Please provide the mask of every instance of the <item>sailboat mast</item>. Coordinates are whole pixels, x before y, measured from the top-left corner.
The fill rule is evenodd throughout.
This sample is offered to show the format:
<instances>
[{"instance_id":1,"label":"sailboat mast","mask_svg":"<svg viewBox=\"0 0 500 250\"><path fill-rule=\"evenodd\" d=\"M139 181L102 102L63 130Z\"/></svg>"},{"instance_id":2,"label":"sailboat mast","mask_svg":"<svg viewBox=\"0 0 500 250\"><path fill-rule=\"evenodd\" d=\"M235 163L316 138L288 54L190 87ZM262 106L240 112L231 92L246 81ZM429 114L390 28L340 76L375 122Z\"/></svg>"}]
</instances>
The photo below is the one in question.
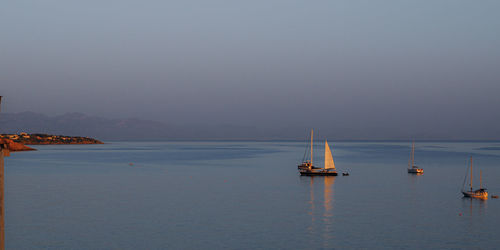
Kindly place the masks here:
<instances>
[{"instance_id":1,"label":"sailboat mast","mask_svg":"<svg viewBox=\"0 0 500 250\"><path fill-rule=\"evenodd\" d=\"M473 167L472 159L472 155L470 158L470 188L471 192L473 190L472 186L473 178L473 174L472 165Z\"/></svg>"},{"instance_id":2,"label":"sailboat mast","mask_svg":"<svg viewBox=\"0 0 500 250\"><path fill-rule=\"evenodd\" d=\"M311 151L311 166L313 166L313 129L311 129L311 147L310 145Z\"/></svg>"},{"instance_id":3,"label":"sailboat mast","mask_svg":"<svg viewBox=\"0 0 500 250\"><path fill-rule=\"evenodd\" d=\"M414 140L412 143L412 147L411 160L411 167L414 168Z\"/></svg>"},{"instance_id":4,"label":"sailboat mast","mask_svg":"<svg viewBox=\"0 0 500 250\"><path fill-rule=\"evenodd\" d=\"M408 160L408 168L412 168L411 164L412 158L412 150L410 150L410 156Z\"/></svg>"}]
</instances>

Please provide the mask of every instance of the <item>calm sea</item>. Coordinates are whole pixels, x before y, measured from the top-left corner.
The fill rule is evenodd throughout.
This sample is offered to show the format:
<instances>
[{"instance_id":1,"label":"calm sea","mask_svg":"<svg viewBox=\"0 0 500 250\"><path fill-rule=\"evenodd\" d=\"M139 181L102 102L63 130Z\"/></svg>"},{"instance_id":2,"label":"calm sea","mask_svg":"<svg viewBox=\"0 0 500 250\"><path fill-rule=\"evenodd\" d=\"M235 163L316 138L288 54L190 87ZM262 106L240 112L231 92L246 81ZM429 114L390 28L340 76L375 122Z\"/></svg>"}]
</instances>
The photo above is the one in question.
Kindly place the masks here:
<instances>
[{"instance_id":1,"label":"calm sea","mask_svg":"<svg viewBox=\"0 0 500 250\"><path fill-rule=\"evenodd\" d=\"M474 158L475 176L482 170L484 184L491 194L500 194L500 143L469 142L463 143L417 142L415 156L417 164L426 170L423 176L408 175L406 171L411 143L376 142L329 142L337 169L350 171L350 176L326 177L299 177L296 167L304 155L305 143L300 142L117 142L101 145L63 145L35 146L39 151L14 153L5 160L6 194L6 249L295 249L348 248L496 248L500 246L500 199L490 199L486 201L463 199L460 192L466 171L466 161L471 154ZM318 144L315 150L318 162L322 161L322 146Z\"/></svg>"}]
</instances>

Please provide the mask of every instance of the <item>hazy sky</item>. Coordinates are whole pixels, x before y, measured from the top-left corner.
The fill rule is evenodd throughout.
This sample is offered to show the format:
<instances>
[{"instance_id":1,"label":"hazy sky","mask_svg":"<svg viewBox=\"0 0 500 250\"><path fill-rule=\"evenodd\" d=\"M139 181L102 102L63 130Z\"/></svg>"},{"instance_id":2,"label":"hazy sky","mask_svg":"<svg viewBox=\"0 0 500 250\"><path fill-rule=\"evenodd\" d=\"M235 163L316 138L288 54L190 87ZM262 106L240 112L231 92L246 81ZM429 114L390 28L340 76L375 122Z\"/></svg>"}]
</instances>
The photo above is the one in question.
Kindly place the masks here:
<instances>
[{"instance_id":1,"label":"hazy sky","mask_svg":"<svg viewBox=\"0 0 500 250\"><path fill-rule=\"evenodd\" d=\"M328 127L384 127L405 126L440 127L460 126L472 129L500 127L500 1L444 0L415 1L393 0L302 1L282 0L223 1L215 0L184 1L78 0L4 0L0 9L0 93L5 96L3 112L34 111L52 115L73 112L110 117L135 117L177 123L241 124L267 126L306 125Z\"/></svg>"}]
</instances>

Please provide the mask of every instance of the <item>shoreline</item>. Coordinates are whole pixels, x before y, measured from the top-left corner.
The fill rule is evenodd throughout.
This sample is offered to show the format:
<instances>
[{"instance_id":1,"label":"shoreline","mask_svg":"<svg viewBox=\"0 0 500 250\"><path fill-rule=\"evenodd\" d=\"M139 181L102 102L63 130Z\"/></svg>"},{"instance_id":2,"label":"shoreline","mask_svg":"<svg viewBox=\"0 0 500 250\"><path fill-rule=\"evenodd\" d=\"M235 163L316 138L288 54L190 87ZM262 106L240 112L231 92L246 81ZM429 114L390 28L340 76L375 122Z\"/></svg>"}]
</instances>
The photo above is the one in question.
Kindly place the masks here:
<instances>
[{"instance_id":1,"label":"shoreline","mask_svg":"<svg viewBox=\"0 0 500 250\"><path fill-rule=\"evenodd\" d=\"M93 138L88 137L72 136L55 135L43 134L29 134L24 132L19 134L0 134L0 140L4 140L4 144L10 144L8 145L14 149L10 151L22 151L37 150L24 145L79 145L100 144L104 144L103 142Z\"/></svg>"}]
</instances>

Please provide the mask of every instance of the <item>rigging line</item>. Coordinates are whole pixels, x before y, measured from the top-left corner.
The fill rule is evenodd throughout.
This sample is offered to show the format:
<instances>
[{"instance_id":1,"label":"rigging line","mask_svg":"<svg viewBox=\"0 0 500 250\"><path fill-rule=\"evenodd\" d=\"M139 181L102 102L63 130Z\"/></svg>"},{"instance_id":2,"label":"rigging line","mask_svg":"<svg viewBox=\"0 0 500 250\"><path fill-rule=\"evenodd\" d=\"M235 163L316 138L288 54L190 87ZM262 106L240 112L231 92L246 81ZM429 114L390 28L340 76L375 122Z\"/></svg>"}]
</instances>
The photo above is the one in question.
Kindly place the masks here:
<instances>
[{"instance_id":1,"label":"rigging line","mask_svg":"<svg viewBox=\"0 0 500 250\"><path fill-rule=\"evenodd\" d=\"M409 168L410 168L414 167L412 165L412 146L410 147L410 151L409 164L408 162Z\"/></svg>"},{"instance_id":2,"label":"rigging line","mask_svg":"<svg viewBox=\"0 0 500 250\"><path fill-rule=\"evenodd\" d=\"M469 159L467 159L466 162L466 174L464 178L462 189L462 190L466 190L464 188L465 186L468 174L469 164Z\"/></svg>"},{"instance_id":3,"label":"rigging line","mask_svg":"<svg viewBox=\"0 0 500 250\"><path fill-rule=\"evenodd\" d=\"M307 153L309 150L308 151L309 147L309 143L308 142L310 138L306 138L305 145L305 150L304 155L302 159L302 162L305 162L306 160Z\"/></svg>"},{"instance_id":4,"label":"rigging line","mask_svg":"<svg viewBox=\"0 0 500 250\"><path fill-rule=\"evenodd\" d=\"M319 130L321 129L317 129L316 135L317 133L317 140L315 141L320 142L320 146L321 145L321 141L320 132ZM317 153L320 153L320 151L317 151ZM318 165L320 167L321 167L319 163ZM318 155L323 155L321 154L320 154ZM320 148L321 150L321 147ZM324 156L324 153L323 154Z\"/></svg>"}]
</instances>

